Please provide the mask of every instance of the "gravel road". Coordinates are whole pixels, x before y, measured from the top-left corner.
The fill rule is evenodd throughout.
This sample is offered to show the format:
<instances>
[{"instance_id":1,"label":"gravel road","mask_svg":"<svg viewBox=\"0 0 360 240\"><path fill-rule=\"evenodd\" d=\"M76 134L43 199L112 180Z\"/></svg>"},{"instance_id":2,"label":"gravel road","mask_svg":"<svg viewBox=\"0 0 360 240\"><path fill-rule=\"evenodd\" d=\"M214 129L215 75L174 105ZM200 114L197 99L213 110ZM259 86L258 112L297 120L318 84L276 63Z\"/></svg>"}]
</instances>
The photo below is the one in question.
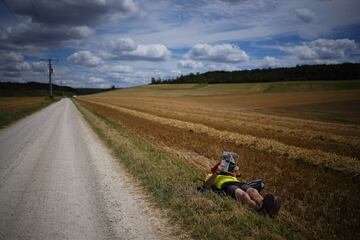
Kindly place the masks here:
<instances>
[{"instance_id":1,"label":"gravel road","mask_svg":"<svg viewBox=\"0 0 360 240\"><path fill-rule=\"evenodd\" d=\"M0 239L113 239L172 239L171 234L172 228L146 200L140 189L133 182L115 161L109 152L89 127L72 102L67 98L62 100L0 131Z\"/></svg>"}]
</instances>

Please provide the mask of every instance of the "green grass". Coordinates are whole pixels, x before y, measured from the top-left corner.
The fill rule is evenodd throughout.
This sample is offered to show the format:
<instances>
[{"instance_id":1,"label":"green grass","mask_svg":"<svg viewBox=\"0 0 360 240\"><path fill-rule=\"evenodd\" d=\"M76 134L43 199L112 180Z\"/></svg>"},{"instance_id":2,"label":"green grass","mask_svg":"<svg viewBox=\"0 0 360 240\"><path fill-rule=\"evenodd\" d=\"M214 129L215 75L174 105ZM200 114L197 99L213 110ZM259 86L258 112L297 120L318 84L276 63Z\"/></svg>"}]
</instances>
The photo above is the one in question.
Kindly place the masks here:
<instances>
[{"instance_id":1,"label":"green grass","mask_svg":"<svg viewBox=\"0 0 360 240\"><path fill-rule=\"evenodd\" d=\"M247 94L275 93L309 91L326 91L349 90L353 90L360 89L360 81L356 80L343 80L341 81L301 81L281 82L259 83L214 84L168 84L146 85L111 91L100 93L100 95L115 96L126 96L167 95L177 96L188 95L198 96L211 95L224 95Z\"/></svg>"},{"instance_id":2,"label":"green grass","mask_svg":"<svg viewBox=\"0 0 360 240\"><path fill-rule=\"evenodd\" d=\"M160 208L166 209L170 218L192 234L195 239L301 239L300 235L295 232L288 224L278 220L273 220L262 216L230 198L220 196L212 192L204 193L197 192L196 188L200 183L197 178L203 178L205 173L191 164L175 157L138 138L119 124L112 122L108 119L93 112L83 104L75 101L78 108L99 136L105 141L119 161L141 184Z\"/></svg>"},{"instance_id":3,"label":"green grass","mask_svg":"<svg viewBox=\"0 0 360 240\"><path fill-rule=\"evenodd\" d=\"M0 109L0 128L2 128L18 120L35 112L41 109L46 107L51 104L59 100L57 99L52 99L48 98L42 102L37 104L32 105L28 107L19 109L12 109L10 110Z\"/></svg>"},{"instance_id":4,"label":"green grass","mask_svg":"<svg viewBox=\"0 0 360 240\"><path fill-rule=\"evenodd\" d=\"M360 81L354 81L348 80L350 81L326 81L324 82L320 81L298 82L293 82L275 83L269 84L267 88L265 88L263 92L284 92L307 91L328 91L345 90L349 90L360 89Z\"/></svg>"}]
</instances>

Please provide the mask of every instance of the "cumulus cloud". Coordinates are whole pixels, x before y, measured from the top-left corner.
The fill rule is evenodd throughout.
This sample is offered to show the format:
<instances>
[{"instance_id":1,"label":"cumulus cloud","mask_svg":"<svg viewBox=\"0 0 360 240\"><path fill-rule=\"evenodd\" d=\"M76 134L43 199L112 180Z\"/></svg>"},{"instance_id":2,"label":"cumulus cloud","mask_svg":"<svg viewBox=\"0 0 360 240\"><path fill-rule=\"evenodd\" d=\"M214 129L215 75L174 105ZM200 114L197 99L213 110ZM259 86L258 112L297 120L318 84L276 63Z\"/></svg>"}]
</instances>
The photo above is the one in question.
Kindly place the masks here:
<instances>
[{"instance_id":1,"label":"cumulus cloud","mask_svg":"<svg viewBox=\"0 0 360 240\"><path fill-rule=\"evenodd\" d=\"M305 8L300 8L302 9L297 9L293 12L295 12L295 16L302 21L306 23L309 23L313 21L315 17L315 14L311 11L310 10Z\"/></svg>"},{"instance_id":2,"label":"cumulus cloud","mask_svg":"<svg viewBox=\"0 0 360 240\"><path fill-rule=\"evenodd\" d=\"M249 56L242 50L237 46L229 44L210 45L208 44L196 44L196 45L192 47L190 51L186 54L186 57L190 59L200 60L204 60L218 62L238 62L245 61L249 60Z\"/></svg>"},{"instance_id":3,"label":"cumulus cloud","mask_svg":"<svg viewBox=\"0 0 360 240\"><path fill-rule=\"evenodd\" d=\"M109 16L117 14L124 15L128 15L137 12L138 8L137 4L132 0L84 0L80 1L76 0L61 0L53 1L43 0L29 1L25 3L23 0L13 0L11 1L7 1L10 9L17 14L28 16L32 19L32 22L36 22L51 25L83 26L97 25L106 20Z\"/></svg>"},{"instance_id":4,"label":"cumulus cloud","mask_svg":"<svg viewBox=\"0 0 360 240\"><path fill-rule=\"evenodd\" d=\"M192 69L204 67L202 66L204 65L200 62L189 59L184 59L186 60L180 60L178 63L178 67L183 68L188 68Z\"/></svg>"},{"instance_id":5,"label":"cumulus cloud","mask_svg":"<svg viewBox=\"0 0 360 240\"><path fill-rule=\"evenodd\" d=\"M7 72L20 72L18 73L25 71L30 71L32 69L30 64L27 62L19 62L21 63L9 64L1 65L0 68L2 71Z\"/></svg>"},{"instance_id":6,"label":"cumulus cloud","mask_svg":"<svg viewBox=\"0 0 360 240\"><path fill-rule=\"evenodd\" d=\"M293 54L300 60L324 60L341 59L345 57L346 52L357 49L357 45L354 40L346 39L328 40L330 39L317 39L317 40L306 42L299 46L284 47L280 47L280 50Z\"/></svg>"},{"instance_id":7,"label":"cumulus cloud","mask_svg":"<svg viewBox=\"0 0 360 240\"><path fill-rule=\"evenodd\" d=\"M24 56L22 54L10 51L0 51L0 81L20 81L24 73L28 77L30 72L34 73L41 72L46 72L46 64L39 62L28 62L24 60Z\"/></svg>"},{"instance_id":8,"label":"cumulus cloud","mask_svg":"<svg viewBox=\"0 0 360 240\"><path fill-rule=\"evenodd\" d=\"M111 19L125 17L135 14L138 10L137 4L132 0L85 0L81 1L75 0L61 0L53 1L43 0L31 1L14 0L6 2L10 11L16 14L24 16L21 23L5 28L0 29L0 49L22 50L27 49L34 49L50 47L60 47L72 40L80 40L90 36L94 31L94 27L104 23Z\"/></svg>"},{"instance_id":9,"label":"cumulus cloud","mask_svg":"<svg viewBox=\"0 0 360 240\"><path fill-rule=\"evenodd\" d=\"M86 50L82 50L84 51L79 51L74 53L67 58L68 61L74 64L75 64L87 67L92 67L100 65L103 63L103 60L97 56L92 53L93 52Z\"/></svg>"},{"instance_id":10,"label":"cumulus cloud","mask_svg":"<svg viewBox=\"0 0 360 240\"><path fill-rule=\"evenodd\" d=\"M22 54L15 52L8 52L2 51L4 52L0 52L0 63L1 65L6 64L10 64L22 62L24 61L24 58Z\"/></svg>"},{"instance_id":11,"label":"cumulus cloud","mask_svg":"<svg viewBox=\"0 0 360 240\"><path fill-rule=\"evenodd\" d=\"M171 55L171 52L164 45L160 44L152 44L148 45L138 45L136 49L134 51L128 52L123 52L123 56L130 59L139 60L164 60Z\"/></svg>"},{"instance_id":12,"label":"cumulus cloud","mask_svg":"<svg viewBox=\"0 0 360 240\"><path fill-rule=\"evenodd\" d=\"M262 67L266 67L271 68L278 67L280 66L280 62L279 59L271 56L265 56L262 60Z\"/></svg>"},{"instance_id":13,"label":"cumulus cloud","mask_svg":"<svg viewBox=\"0 0 360 240\"><path fill-rule=\"evenodd\" d=\"M129 38L117 38L119 39L114 39L107 42L109 43L107 43L112 50L120 52L127 51L132 51L136 49L137 47L137 45L133 39Z\"/></svg>"},{"instance_id":14,"label":"cumulus cloud","mask_svg":"<svg viewBox=\"0 0 360 240\"><path fill-rule=\"evenodd\" d=\"M62 26L54 28L36 23L24 23L9 27L2 31L2 36L0 40L0 47L10 49L18 49L25 48L31 46L44 47L61 46L64 42L72 40L78 40L90 36L94 32L88 27L84 26L80 26L72 27Z\"/></svg>"},{"instance_id":15,"label":"cumulus cloud","mask_svg":"<svg viewBox=\"0 0 360 240\"><path fill-rule=\"evenodd\" d=\"M147 44L149 45L136 44L135 41L129 38L122 38L118 39L112 40L105 44L109 48L109 52L104 54L103 55L110 59L127 60L134 60L155 61L162 61L169 57L171 53L167 48L167 47L161 44Z\"/></svg>"}]
</instances>

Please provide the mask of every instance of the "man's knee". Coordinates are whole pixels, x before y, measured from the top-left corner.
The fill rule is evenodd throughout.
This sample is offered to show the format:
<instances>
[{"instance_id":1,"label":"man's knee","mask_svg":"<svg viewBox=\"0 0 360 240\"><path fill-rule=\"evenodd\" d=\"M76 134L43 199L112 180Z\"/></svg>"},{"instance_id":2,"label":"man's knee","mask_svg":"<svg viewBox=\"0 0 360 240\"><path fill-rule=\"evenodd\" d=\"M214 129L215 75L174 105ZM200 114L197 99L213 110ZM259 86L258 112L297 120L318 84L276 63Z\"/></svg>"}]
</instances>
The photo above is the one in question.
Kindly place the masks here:
<instances>
[{"instance_id":1,"label":"man's knee","mask_svg":"<svg viewBox=\"0 0 360 240\"><path fill-rule=\"evenodd\" d=\"M246 194L247 193L251 196L258 195L259 194L257 190L253 188L250 188L246 190Z\"/></svg>"}]
</instances>

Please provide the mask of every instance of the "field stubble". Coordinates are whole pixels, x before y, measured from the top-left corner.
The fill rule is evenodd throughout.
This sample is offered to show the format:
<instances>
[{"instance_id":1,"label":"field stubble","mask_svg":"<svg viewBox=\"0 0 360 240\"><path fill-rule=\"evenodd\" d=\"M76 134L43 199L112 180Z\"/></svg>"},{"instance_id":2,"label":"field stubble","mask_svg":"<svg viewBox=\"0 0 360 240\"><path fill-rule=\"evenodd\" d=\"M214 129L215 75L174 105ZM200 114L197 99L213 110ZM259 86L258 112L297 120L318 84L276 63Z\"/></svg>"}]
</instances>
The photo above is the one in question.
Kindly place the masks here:
<instances>
[{"instance_id":1,"label":"field stubble","mask_svg":"<svg viewBox=\"0 0 360 240\"><path fill-rule=\"evenodd\" d=\"M95 112L123 125L128 128L142 138L184 159L205 170L215 162L221 152L225 149L232 151L239 152L241 156L242 177L247 180L259 177L264 178L267 184L267 190L274 192L285 199L284 209L281 213L281 218L298 226L316 238L348 239L358 238L360 234L358 230L360 212L357 201L360 197L360 187L352 182L352 175L360 171L359 150L360 128L355 124L348 124L300 119L271 115L239 107L234 111L231 107L225 108L223 104L212 105L210 100L199 104L199 98L137 97L86 97L81 100ZM199 156L195 161L191 156Z\"/></svg>"}]
</instances>

